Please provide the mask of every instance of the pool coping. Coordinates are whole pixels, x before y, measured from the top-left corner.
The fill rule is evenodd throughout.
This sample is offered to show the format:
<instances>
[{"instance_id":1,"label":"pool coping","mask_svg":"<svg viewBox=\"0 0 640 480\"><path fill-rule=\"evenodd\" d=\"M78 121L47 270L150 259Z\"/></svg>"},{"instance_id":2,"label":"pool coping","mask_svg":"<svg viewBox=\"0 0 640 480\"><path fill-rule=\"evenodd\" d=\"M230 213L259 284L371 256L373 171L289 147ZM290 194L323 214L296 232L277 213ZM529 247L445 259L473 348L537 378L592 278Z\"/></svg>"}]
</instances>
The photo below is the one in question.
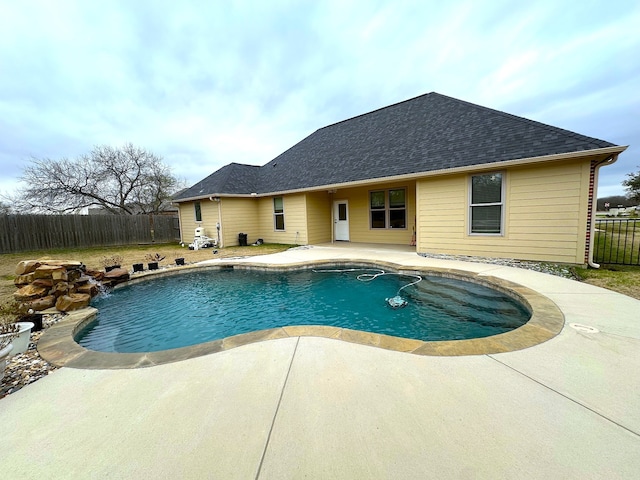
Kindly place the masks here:
<instances>
[{"instance_id":1,"label":"pool coping","mask_svg":"<svg viewBox=\"0 0 640 480\"><path fill-rule=\"evenodd\" d=\"M147 367L165 364L211 354L253 343L282 338L312 336L332 339L417 355L430 356L455 356L505 353L529 348L547 341L559 334L565 323L564 314L551 299L523 285L500 278L464 270L403 264L365 259L328 259L280 264L246 261L224 261L214 264L193 264L134 275L126 286L154 278L159 275L179 274L189 270L250 269L266 271L286 271L315 268L321 266L359 265L384 268L393 271L405 273L427 273L439 276L461 279L489 286L515 297L531 310L531 318L527 323L512 331L488 337L465 340L425 341L398 337L331 326L289 326L251 332L186 347L154 352L136 353L115 353L93 351L80 346L74 339L75 334L96 316L97 309L89 307L67 313L64 319L48 328L41 337L37 347L40 357L56 366L83 369L126 369Z\"/></svg>"}]
</instances>

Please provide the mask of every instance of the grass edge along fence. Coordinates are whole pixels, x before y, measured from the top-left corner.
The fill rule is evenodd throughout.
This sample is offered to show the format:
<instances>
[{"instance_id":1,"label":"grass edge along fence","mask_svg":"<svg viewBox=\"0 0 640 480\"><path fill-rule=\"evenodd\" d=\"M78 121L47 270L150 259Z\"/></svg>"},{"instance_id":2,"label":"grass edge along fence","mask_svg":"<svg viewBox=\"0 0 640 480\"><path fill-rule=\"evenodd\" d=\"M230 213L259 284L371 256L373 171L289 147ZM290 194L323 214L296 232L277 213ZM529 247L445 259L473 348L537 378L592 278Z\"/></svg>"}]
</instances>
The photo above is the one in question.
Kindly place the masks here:
<instances>
[{"instance_id":1,"label":"grass edge along fence","mask_svg":"<svg viewBox=\"0 0 640 480\"><path fill-rule=\"evenodd\" d=\"M626 265L640 265L640 219L596 219L595 223L596 229L594 243L594 259L595 263Z\"/></svg>"},{"instance_id":2,"label":"grass edge along fence","mask_svg":"<svg viewBox=\"0 0 640 480\"><path fill-rule=\"evenodd\" d=\"M47 249L93 247L175 242L179 240L178 217L170 215L12 215L2 214L0 218L0 254Z\"/></svg>"}]
</instances>

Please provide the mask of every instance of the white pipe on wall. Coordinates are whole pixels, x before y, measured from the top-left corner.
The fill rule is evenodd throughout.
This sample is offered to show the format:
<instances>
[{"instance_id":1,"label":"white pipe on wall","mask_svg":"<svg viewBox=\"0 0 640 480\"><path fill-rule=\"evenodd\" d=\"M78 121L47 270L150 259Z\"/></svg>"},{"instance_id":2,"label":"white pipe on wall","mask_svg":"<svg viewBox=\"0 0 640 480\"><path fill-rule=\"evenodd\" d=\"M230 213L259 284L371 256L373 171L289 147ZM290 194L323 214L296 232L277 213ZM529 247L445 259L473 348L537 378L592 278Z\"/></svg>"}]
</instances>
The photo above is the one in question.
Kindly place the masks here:
<instances>
[{"instance_id":1,"label":"white pipe on wall","mask_svg":"<svg viewBox=\"0 0 640 480\"><path fill-rule=\"evenodd\" d=\"M597 191L599 170L602 166L614 164L618 156L617 154L611 156L604 160L596 164L594 171L593 199L589 230L590 234L588 250L588 258L587 262L589 266L595 269L600 268L600 264L595 263L593 260L593 250L595 234L595 223L597 208Z\"/></svg>"},{"instance_id":2,"label":"white pipe on wall","mask_svg":"<svg viewBox=\"0 0 640 480\"><path fill-rule=\"evenodd\" d=\"M221 197L216 197L210 196L209 199L211 201L216 201L218 208L218 221L216 225L217 234L218 242L218 247L221 248L224 246L223 243L222 227L221 208Z\"/></svg>"}]
</instances>

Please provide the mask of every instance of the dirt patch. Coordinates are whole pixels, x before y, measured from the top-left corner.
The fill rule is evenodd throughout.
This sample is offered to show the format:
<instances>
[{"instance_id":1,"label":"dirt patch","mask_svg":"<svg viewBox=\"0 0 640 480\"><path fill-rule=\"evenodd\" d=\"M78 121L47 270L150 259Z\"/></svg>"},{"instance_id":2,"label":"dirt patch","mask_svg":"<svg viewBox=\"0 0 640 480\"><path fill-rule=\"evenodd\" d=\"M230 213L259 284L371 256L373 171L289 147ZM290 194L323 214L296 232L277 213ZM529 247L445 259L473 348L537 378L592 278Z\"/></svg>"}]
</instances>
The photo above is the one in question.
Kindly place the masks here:
<instances>
[{"instance_id":1,"label":"dirt patch","mask_svg":"<svg viewBox=\"0 0 640 480\"><path fill-rule=\"evenodd\" d=\"M208 248L195 251L176 244L153 245L76 249L71 249L5 254L0 255L0 302L10 299L16 290L14 283L16 265L22 260L27 260L44 258L82 261L90 269L100 270L104 269L104 262L111 258L120 257L122 268L132 271L132 264L143 263L146 271L149 257L157 255L165 258L159 262L160 267L166 265L175 264L175 258L184 258L186 264L198 262L215 258L222 258L263 255L280 252L288 249L292 245L266 244L257 246L235 247L229 247L220 249Z\"/></svg>"}]
</instances>

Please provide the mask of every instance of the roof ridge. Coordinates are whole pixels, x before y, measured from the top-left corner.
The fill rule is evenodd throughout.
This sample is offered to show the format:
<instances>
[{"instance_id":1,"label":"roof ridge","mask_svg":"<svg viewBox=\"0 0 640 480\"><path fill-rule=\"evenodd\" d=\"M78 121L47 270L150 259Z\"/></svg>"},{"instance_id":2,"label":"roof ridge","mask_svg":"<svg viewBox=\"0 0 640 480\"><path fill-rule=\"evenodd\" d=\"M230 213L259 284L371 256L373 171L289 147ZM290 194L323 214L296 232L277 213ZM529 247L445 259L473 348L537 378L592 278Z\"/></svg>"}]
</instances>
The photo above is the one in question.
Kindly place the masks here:
<instances>
[{"instance_id":1,"label":"roof ridge","mask_svg":"<svg viewBox=\"0 0 640 480\"><path fill-rule=\"evenodd\" d=\"M505 117L525 123L534 124L547 130L556 133L562 132L564 134L582 140L587 140L592 144L594 139L595 141L609 143L601 139L585 135L569 130L525 117L513 114L481 105L470 102L445 95L439 94L439 96L469 106L495 113Z\"/></svg>"},{"instance_id":2,"label":"roof ridge","mask_svg":"<svg viewBox=\"0 0 640 480\"><path fill-rule=\"evenodd\" d=\"M312 136L319 131L325 128L326 128L326 126L318 129L309 134L297 143L288 148L284 151L279 154L275 157L270 160L266 163L258 167L261 167L259 168L265 167L275 162L280 158L282 157L288 152L293 149L299 144L310 138Z\"/></svg>"},{"instance_id":3,"label":"roof ridge","mask_svg":"<svg viewBox=\"0 0 640 480\"><path fill-rule=\"evenodd\" d=\"M316 130L316 132L322 130L362 117L381 111L387 109L400 105L404 103L410 102L422 97L426 97L432 95L445 97L445 96L433 91L423 94L407 99L382 107L372 110L368 112L344 119L340 121L327 125Z\"/></svg>"},{"instance_id":4,"label":"roof ridge","mask_svg":"<svg viewBox=\"0 0 640 480\"><path fill-rule=\"evenodd\" d=\"M261 165L257 165L242 163L234 162L230 162L230 163L226 165L230 166L233 165L245 167L255 167L259 168L260 166Z\"/></svg>"},{"instance_id":5,"label":"roof ridge","mask_svg":"<svg viewBox=\"0 0 640 480\"><path fill-rule=\"evenodd\" d=\"M225 185L227 184L233 169L233 163L231 163L226 165L227 168L223 167L218 171L220 171L222 175L221 176L222 184Z\"/></svg>"}]
</instances>

